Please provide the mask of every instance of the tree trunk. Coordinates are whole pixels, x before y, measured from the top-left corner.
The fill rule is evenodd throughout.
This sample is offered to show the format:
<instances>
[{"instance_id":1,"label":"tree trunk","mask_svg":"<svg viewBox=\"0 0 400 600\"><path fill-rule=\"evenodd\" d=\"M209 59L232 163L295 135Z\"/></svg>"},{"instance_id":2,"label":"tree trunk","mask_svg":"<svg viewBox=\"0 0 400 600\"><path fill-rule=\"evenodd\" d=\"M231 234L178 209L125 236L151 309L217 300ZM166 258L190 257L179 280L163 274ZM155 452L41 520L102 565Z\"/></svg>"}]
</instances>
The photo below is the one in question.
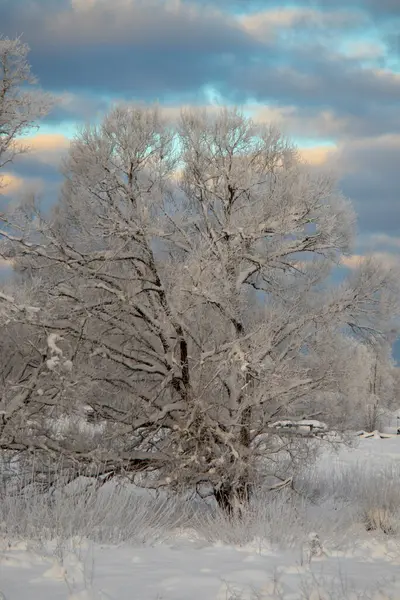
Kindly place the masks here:
<instances>
[{"instance_id":1,"label":"tree trunk","mask_svg":"<svg viewBox=\"0 0 400 600\"><path fill-rule=\"evenodd\" d=\"M249 504L251 495L251 485L246 481L243 480L233 484L227 482L223 483L214 490L214 496L219 508L223 511L224 514L230 518L242 518L244 511Z\"/></svg>"}]
</instances>

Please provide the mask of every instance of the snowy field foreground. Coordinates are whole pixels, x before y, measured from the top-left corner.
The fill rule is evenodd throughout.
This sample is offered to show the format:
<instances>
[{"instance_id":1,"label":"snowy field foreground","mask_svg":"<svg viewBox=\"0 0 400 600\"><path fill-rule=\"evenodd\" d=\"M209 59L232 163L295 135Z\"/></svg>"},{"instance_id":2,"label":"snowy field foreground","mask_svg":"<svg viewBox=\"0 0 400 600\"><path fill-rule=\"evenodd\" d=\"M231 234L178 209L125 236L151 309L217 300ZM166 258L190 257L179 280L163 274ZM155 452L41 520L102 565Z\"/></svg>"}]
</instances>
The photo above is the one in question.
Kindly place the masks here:
<instances>
[{"instance_id":1,"label":"snowy field foreground","mask_svg":"<svg viewBox=\"0 0 400 600\"><path fill-rule=\"evenodd\" d=\"M85 600L104 599L127 600L184 600L289 599L306 598L312 600L326 599L385 598L400 599L400 554L395 543L363 543L351 553L333 551L321 558L314 558L310 567L301 565L301 557L293 552L278 552L266 547L249 546L241 548L219 544L210 544L177 536L173 542L150 547L130 546L111 547L82 544L72 552L65 551L63 564L24 544L1 550L1 585L7 600ZM56 550L49 545L47 551Z\"/></svg>"},{"instance_id":2,"label":"snowy field foreground","mask_svg":"<svg viewBox=\"0 0 400 600\"><path fill-rule=\"evenodd\" d=\"M302 489L311 488L310 501L306 503L281 494L266 506L259 506L257 514L230 529L222 520L208 520L204 517L179 519L171 512L166 516L161 505L157 512L153 500L153 524L136 502L147 502L144 497L118 503L115 497L100 505L86 502L85 506L60 501L51 517L38 502L21 513L10 508L4 518L14 518L12 530L4 526L0 547L0 589L7 600L320 600L386 599L400 600L400 513L396 512L400 498L396 474L400 474L400 438L361 440L357 449L344 448L337 454L324 454L308 483L304 477ZM367 528L365 518L371 514L376 526ZM386 534L382 523L389 524ZM341 482L344 490L335 490Z\"/></svg>"}]
</instances>

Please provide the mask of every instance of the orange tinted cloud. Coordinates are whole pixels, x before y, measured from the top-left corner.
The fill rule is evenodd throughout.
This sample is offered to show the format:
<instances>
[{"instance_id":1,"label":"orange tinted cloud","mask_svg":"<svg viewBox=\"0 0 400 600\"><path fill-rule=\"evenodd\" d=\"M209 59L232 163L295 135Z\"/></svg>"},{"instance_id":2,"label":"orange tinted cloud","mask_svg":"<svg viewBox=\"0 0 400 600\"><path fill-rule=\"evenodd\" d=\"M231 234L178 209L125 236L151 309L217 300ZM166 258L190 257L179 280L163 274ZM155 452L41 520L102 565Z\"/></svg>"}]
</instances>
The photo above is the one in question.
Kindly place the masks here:
<instances>
[{"instance_id":1,"label":"orange tinted cloud","mask_svg":"<svg viewBox=\"0 0 400 600\"><path fill-rule=\"evenodd\" d=\"M393 267L398 267L400 264L400 256L398 255L385 252L375 252L370 255L384 266L388 268ZM342 257L341 262L343 265L351 269L355 269L359 267L362 263L369 258L367 256L359 255L353 255L348 257Z\"/></svg>"},{"instance_id":2,"label":"orange tinted cloud","mask_svg":"<svg viewBox=\"0 0 400 600\"><path fill-rule=\"evenodd\" d=\"M21 148L27 148L28 152L27 157L32 156L33 160L38 160L47 164L55 166L59 164L61 158L67 151L70 145L70 140L65 136L61 134L37 134L36 136L21 138L18 142Z\"/></svg>"},{"instance_id":3,"label":"orange tinted cloud","mask_svg":"<svg viewBox=\"0 0 400 600\"><path fill-rule=\"evenodd\" d=\"M68 138L61 134L37 134L39 135L23 138L22 144L30 147L32 151L46 151L63 149L69 147L70 141Z\"/></svg>"},{"instance_id":4,"label":"orange tinted cloud","mask_svg":"<svg viewBox=\"0 0 400 600\"><path fill-rule=\"evenodd\" d=\"M21 188L23 184L23 180L13 174L9 173L3 173L0 178L0 187L6 194L14 193Z\"/></svg>"},{"instance_id":5,"label":"orange tinted cloud","mask_svg":"<svg viewBox=\"0 0 400 600\"><path fill-rule=\"evenodd\" d=\"M366 41L353 41L346 44L346 48L344 52L345 56L350 58L363 60L367 59L378 59L384 57L385 53L385 47L382 45L377 43Z\"/></svg>"},{"instance_id":6,"label":"orange tinted cloud","mask_svg":"<svg viewBox=\"0 0 400 600\"><path fill-rule=\"evenodd\" d=\"M335 152L336 148L329 146L316 146L318 147L304 148L299 148L299 152L308 164L315 165L322 165L328 162L329 160Z\"/></svg>"},{"instance_id":7,"label":"orange tinted cloud","mask_svg":"<svg viewBox=\"0 0 400 600\"><path fill-rule=\"evenodd\" d=\"M390 84L394 85L398 85L400 82L400 73L398 73L388 69L372 69L371 72L379 79L385 81Z\"/></svg>"},{"instance_id":8,"label":"orange tinted cloud","mask_svg":"<svg viewBox=\"0 0 400 600\"><path fill-rule=\"evenodd\" d=\"M272 9L244 16L239 19L244 29L250 33L256 35L261 35L267 33L271 33L274 28L284 28L291 27L301 21L304 21L306 17L315 17L318 13L312 9L292 8L285 8L281 9Z\"/></svg>"},{"instance_id":9,"label":"orange tinted cloud","mask_svg":"<svg viewBox=\"0 0 400 600\"><path fill-rule=\"evenodd\" d=\"M355 269L359 267L365 259L365 256L357 255L353 255L351 256L343 256L341 259L341 263L345 266L351 269Z\"/></svg>"},{"instance_id":10,"label":"orange tinted cloud","mask_svg":"<svg viewBox=\"0 0 400 600\"><path fill-rule=\"evenodd\" d=\"M1 194L12 197L13 196L19 196L28 193L33 193L40 194L46 189L46 183L41 177L19 177L12 173L6 173L0 175L0 197Z\"/></svg>"},{"instance_id":11,"label":"orange tinted cloud","mask_svg":"<svg viewBox=\"0 0 400 600\"><path fill-rule=\"evenodd\" d=\"M360 16L348 11L334 10L336 11L324 11L317 9L302 7L285 7L287 8L269 9L256 13L240 17L239 21L241 25L246 32L262 41L266 41L274 37L275 31L281 29L288 29L299 26L317 28L341 28L349 24L357 24Z\"/></svg>"}]
</instances>

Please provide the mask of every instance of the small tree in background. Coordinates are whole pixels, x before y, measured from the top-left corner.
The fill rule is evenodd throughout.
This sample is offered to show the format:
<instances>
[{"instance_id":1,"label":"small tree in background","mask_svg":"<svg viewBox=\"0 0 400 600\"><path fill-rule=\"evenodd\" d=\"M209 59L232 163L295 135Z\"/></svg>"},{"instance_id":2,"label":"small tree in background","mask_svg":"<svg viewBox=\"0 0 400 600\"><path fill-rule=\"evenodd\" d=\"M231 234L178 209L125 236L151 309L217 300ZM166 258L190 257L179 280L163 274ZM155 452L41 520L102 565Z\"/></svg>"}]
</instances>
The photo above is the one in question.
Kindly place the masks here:
<instances>
[{"instance_id":1,"label":"small tree in background","mask_svg":"<svg viewBox=\"0 0 400 600\"><path fill-rule=\"evenodd\" d=\"M336 385L336 389L319 399L319 410L328 415L326 419L330 426L342 430L361 430L372 431L381 427L385 422L390 411L394 407L395 397L395 368L393 359L391 355L391 343L382 339L364 340L361 344L358 338L339 335L330 351L335 358L339 376Z\"/></svg>"}]
</instances>

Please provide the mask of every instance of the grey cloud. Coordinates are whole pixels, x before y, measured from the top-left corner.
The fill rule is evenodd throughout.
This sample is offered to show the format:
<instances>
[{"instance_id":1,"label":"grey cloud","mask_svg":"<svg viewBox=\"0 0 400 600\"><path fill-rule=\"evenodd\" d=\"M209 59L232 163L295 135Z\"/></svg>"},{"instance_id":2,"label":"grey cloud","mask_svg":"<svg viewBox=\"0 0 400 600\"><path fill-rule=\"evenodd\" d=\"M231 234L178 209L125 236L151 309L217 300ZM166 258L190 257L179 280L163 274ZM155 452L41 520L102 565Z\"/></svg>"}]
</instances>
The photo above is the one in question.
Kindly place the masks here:
<instances>
[{"instance_id":1,"label":"grey cloud","mask_svg":"<svg viewBox=\"0 0 400 600\"><path fill-rule=\"evenodd\" d=\"M12 169L12 173L23 179L30 179L37 178L44 181L46 185L51 184L59 184L62 179L61 172L57 166L44 163L36 159L34 155L27 154L19 157L13 164Z\"/></svg>"},{"instance_id":2,"label":"grey cloud","mask_svg":"<svg viewBox=\"0 0 400 600\"><path fill-rule=\"evenodd\" d=\"M141 97L175 93L187 90L197 91L208 82L223 79L229 67L229 61L240 63L251 58L261 45L252 36L241 29L233 17L216 11L202 10L182 4L173 9L171 3L133 0L129 2L98 3L92 10L71 11L68 7L69 3L65 0L55 3L34 1L27 5L24 0L7 0L0 6L0 20L3 32L10 36L19 31L24 31L24 38L32 47L31 59L36 73L44 86L57 90L81 88L85 89L135 93Z\"/></svg>"},{"instance_id":3,"label":"grey cloud","mask_svg":"<svg viewBox=\"0 0 400 600\"><path fill-rule=\"evenodd\" d=\"M399 5L398 0L294 0L289 4L294 5L305 6L323 10L334 8L355 9L366 12L376 19L381 19L389 17L399 17ZM245 12L253 12L276 6L276 0L218 0L218 6L230 10L235 10ZM189 3L194 2L199 5L204 6L209 6L214 4L213 0L183 0Z\"/></svg>"},{"instance_id":4,"label":"grey cloud","mask_svg":"<svg viewBox=\"0 0 400 600\"><path fill-rule=\"evenodd\" d=\"M394 103L391 107L386 105L384 110L379 110L378 106L361 107L358 112L344 111L337 110L334 106L328 110L321 109L310 106L277 106L271 109L260 108L254 111L254 118L277 121L281 130L290 137L310 138L317 141L331 139L337 141L350 140L354 138L360 138L376 136L400 132L400 112Z\"/></svg>"},{"instance_id":5,"label":"grey cloud","mask_svg":"<svg viewBox=\"0 0 400 600\"><path fill-rule=\"evenodd\" d=\"M91 91L103 93L110 91L128 98L149 99L161 99L178 94L187 94L193 97L208 83L217 82L226 77L227 69L222 58L211 54L201 55L187 51L182 59L183 48L179 51L161 52L157 50L150 50L144 53L140 49L129 46L121 46L109 48L98 46L81 53L77 52L66 55L63 51L50 55L36 51L32 53L32 61L43 85L60 91L68 87L75 91L90 85Z\"/></svg>"},{"instance_id":6,"label":"grey cloud","mask_svg":"<svg viewBox=\"0 0 400 600\"><path fill-rule=\"evenodd\" d=\"M92 121L106 112L110 105L110 100L97 96L93 93L72 93L68 91L63 91L55 95L56 105L44 121L47 124L51 124L60 123L64 121L72 121L76 122L87 121Z\"/></svg>"},{"instance_id":7,"label":"grey cloud","mask_svg":"<svg viewBox=\"0 0 400 600\"><path fill-rule=\"evenodd\" d=\"M400 177L399 173L400 155L400 136L386 136L382 138L351 142L345 144L339 155L339 164L346 172L341 181L341 187L344 193L353 200L359 219L359 228L361 233L371 232L380 233L384 232L395 237L399 234L400 226Z\"/></svg>"},{"instance_id":8,"label":"grey cloud","mask_svg":"<svg viewBox=\"0 0 400 600\"><path fill-rule=\"evenodd\" d=\"M148 0L144 2L140 0L115 0L111 3L102 1L94 2L92 9L87 1L81 0L75 4L90 7L73 10L65 10L45 21L48 39L63 44L85 46L92 44L126 44L139 47L144 51L151 49L161 51L166 48L174 51L184 48L190 52L204 49L212 53L218 53L253 46L253 41L238 25L234 18L215 10L201 10L181 4L155 0ZM202 46L207 39L207 48Z\"/></svg>"},{"instance_id":9,"label":"grey cloud","mask_svg":"<svg viewBox=\"0 0 400 600\"><path fill-rule=\"evenodd\" d=\"M400 260L400 223L398 229L389 234L386 232L362 233L357 237L357 254L365 254L371 252L377 252L395 255L398 255Z\"/></svg>"},{"instance_id":10,"label":"grey cloud","mask_svg":"<svg viewBox=\"0 0 400 600\"><path fill-rule=\"evenodd\" d=\"M376 19L399 17L399 5L398 0L324 0L320 0L315 3L320 6L344 6L349 7L349 6L368 12Z\"/></svg>"},{"instance_id":11,"label":"grey cloud","mask_svg":"<svg viewBox=\"0 0 400 600\"><path fill-rule=\"evenodd\" d=\"M17 190L7 194L7 189L0 199L0 206L4 207L9 206L34 194L38 202L41 209L46 212L54 206L59 196L60 189L62 182L62 177L55 171L50 175L48 171L45 172L38 169L30 179L30 170L19 167L18 169L13 169L14 173L22 177L22 183Z\"/></svg>"},{"instance_id":12,"label":"grey cloud","mask_svg":"<svg viewBox=\"0 0 400 600\"><path fill-rule=\"evenodd\" d=\"M237 90L237 95L254 97L261 101L271 98L279 98L282 103L290 104L293 100L298 105L304 104L308 106L333 105L337 109L352 110L357 114L378 102L396 103L397 107L400 94L400 77L390 73L379 73L371 69L361 68L357 60L339 56L323 46L316 44L312 46L294 49L286 53L283 47L278 63L266 61L263 69L258 64L248 68L239 67L236 71L233 79L226 82L226 91L233 89Z\"/></svg>"}]
</instances>

